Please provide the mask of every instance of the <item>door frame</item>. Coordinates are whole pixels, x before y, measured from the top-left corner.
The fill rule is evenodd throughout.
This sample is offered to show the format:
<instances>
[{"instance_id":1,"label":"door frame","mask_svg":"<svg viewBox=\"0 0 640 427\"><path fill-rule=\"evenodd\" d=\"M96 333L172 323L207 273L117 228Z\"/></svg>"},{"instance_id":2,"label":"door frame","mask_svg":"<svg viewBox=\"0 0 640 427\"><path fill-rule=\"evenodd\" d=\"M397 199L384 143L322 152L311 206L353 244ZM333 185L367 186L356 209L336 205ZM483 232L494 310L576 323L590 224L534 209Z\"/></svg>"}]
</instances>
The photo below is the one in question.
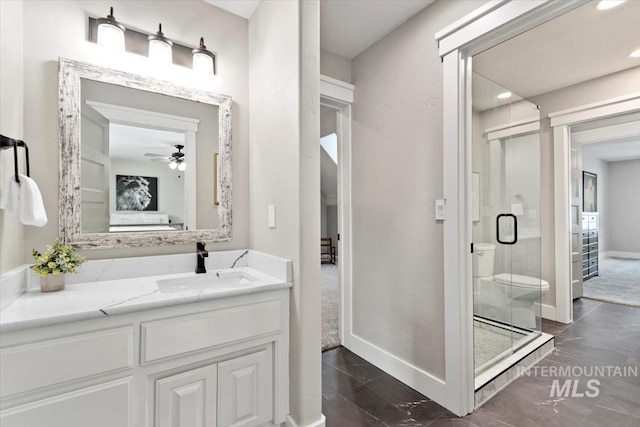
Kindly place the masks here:
<instances>
[{"instance_id":1,"label":"door frame","mask_svg":"<svg viewBox=\"0 0 640 427\"><path fill-rule=\"evenodd\" d=\"M472 110L471 85L473 56L586 3L589 0L569 0L565 1L543 0L522 1L492 0L435 34L443 67L443 193L446 205L446 216L443 242L444 260L445 350L446 408L461 416L474 411L473 311L472 255L469 250L472 239L472 166L471 160L472 138Z\"/></svg>"},{"instance_id":2,"label":"door frame","mask_svg":"<svg viewBox=\"0 0 640 427\"><path fill-rule=\"evenodd\" d=\"M571 139L571 127L581 123L613 116L640 111L640 92L626 95L551 113L548 115L553 136L554 158L554 218L555 252L556 315L557 321L570 324L573 320L572 310L573 292L572 285L571 234L570 209Z\"/></svg>"},{"instance_id":3,"label":"door frame","mask_svg":"<svg viewBox=\"0 0 640 427\"><path fill-rule=\"evenodd\" d=\"M320 104L336 111L336 132L338 140L338 163L337 167L338 201L338 232L341 240L337 241L339 261L338 266L338 274L340 279L339 328L339 335L340 343L347 348L351 348L352 324L352 208L352 149L351 126L353 95L356 86L321 74L320 79Z\"/></svg>"}]
</instances>

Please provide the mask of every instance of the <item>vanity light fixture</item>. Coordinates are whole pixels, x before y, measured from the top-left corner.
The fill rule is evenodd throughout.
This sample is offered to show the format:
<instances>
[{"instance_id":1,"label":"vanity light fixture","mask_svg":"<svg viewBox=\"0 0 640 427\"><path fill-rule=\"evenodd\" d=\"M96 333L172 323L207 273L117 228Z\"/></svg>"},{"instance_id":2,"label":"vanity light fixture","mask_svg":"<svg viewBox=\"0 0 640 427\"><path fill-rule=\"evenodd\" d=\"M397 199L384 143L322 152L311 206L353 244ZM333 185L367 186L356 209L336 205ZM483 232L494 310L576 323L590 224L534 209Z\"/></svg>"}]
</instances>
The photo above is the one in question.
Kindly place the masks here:
<instances>
[{"instance_id":1,"label":"vanity light fixture","mask_svg":"<svg viewBox=\"0 0 640 427\"><path fill-rule=\"evenodd\" d=\"M113 15L113 7L111 7L109 15L105 18L96 19L98 29L97 34L97 45L113 50L120 51L125 51L125 27L117 21Z\"/></svg>"},{"instance_id":2,"label":"vanity light fixture","mask_svg":"<svg viewBox=\"0 0 640 427\"><path fill-rule=\"evenodd\" d=\"M149 44L149 58L154 61L165 64L172 64L172 50L173 42L165 37L162 31L162 25L160 22L158 32L154 35L148 36Z\"/></svg>"},{"instance_id":3,"label":"vanity light fixture","mask_svg":"<svg viewBox=\"0 0 640 427\"><path fill-rule=\"evenodd\" d=\"M626 0L602 0L598 3L597 8L599 10L608 10L616 7L622 4Z\"/></svg>"},{"instance_id":4,"label":"vanity light fixture","mask_svg":"<svg viewBox=\"0 0 640 427\"><path fill-rule=\"evenodd\" d=\"M503 93L502 93L497 96L498 99L507 99L511 97L512 95L512 93L508 91Z\"/></svg>"},{"instance_id":5,"label":"vanity light fixture","mask_svg":"<svg viewBox=\"0 0 640 427\"><path fill-rule=\"evenodd\" d=\"M215 55L211 52L207 50L205 45L203 36L200 39L199 47L192 50L193 60L193 70L200 73L211 75L215 75L215 64L214 66Z\"/></svg>"},{"instance_id":6,"label":"vanity light fixture","mask_svg":"<svg viewBox=\"0 0 640 427\"><path fill-rule=\"evenodd\" d=\"M629 55L630 58L640 58L640 48L631 52Z\"/></svg>"}]
</instances>

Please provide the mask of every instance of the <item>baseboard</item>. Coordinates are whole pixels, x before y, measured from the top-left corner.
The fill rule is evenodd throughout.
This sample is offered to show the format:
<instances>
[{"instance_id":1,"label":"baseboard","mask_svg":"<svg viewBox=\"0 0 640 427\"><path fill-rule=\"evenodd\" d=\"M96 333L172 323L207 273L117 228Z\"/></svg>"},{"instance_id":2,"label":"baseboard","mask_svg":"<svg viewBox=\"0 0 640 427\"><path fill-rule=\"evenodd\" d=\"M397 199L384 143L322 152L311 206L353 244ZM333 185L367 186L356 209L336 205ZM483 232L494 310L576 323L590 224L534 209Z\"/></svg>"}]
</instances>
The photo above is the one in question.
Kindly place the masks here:
<instances>
[{"instance_id":1,"label":"baseboard","mask_svg":"<svg viewBox=\"0 0 640 427\"><path fill-rule=\"evenodd\" d=\"M535 303L536 309L539 307L541 308L541 317L548 320L557 321L556 308L555 306L552 306L544 304L541 304Z\"/></svg>"},{"instance_id":2,"label":"baseboard","mask_svg":"<svg viewBox=\"0 0 640 427\"><path fill-rule=\"evenodd\" d=\"M613 251L610 251L606 252L606 257L626 258L631 259L640 259L640 253L636 252L631 252Z\"/></svg>"},{"instance_id":3,"label":"baseboard","mask_svg":"<svg viewBox=\"0 0 640 427\"><path fill-rule=\"evenodd\" d=\"M304 426L301 426L295 422L295 420L289 415L286 416L286 420L284 424L287 427L325 427L326 421L326 420L325 416L321 414L321 418L318 420Z\"/></svg>"},{"instance_id":4,"label":"baseboard","mask_svg":"<svg viewBox=\"0 0 640 427\"><path fill-rule=\"evenodd\" d=\"M427 397L442 406L446 406L446 383L425 371L397 357L367 341L355 335L351 334L350 339L350 344L347 348L356 354Z\"/></svg>"}]
</instances>

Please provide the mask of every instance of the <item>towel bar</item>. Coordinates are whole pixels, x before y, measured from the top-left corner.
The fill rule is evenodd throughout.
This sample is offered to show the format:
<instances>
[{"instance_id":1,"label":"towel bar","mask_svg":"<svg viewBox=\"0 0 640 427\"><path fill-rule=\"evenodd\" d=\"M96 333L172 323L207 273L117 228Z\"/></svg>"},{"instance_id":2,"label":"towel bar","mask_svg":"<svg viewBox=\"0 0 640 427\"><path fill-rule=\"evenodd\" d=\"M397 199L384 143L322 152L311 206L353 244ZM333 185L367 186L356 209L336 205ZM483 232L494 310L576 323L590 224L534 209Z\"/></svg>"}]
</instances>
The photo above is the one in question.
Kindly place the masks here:
<instances>
[{"instance_id":1,"label":"towel bar","mask_svg":"<svg viewBox=\"0 0 640 427\"><path fill-rule=\"evenodd\" d=\"M26 163L26 176L30 177L29 153L27 144L23 141L7 137L3 135L0 135L0 149L5 149L14 148L14 162L15 178L16 182L20 183L19 177L17 147L22 147L25 149Z\"/></svg>"}]
</instances>

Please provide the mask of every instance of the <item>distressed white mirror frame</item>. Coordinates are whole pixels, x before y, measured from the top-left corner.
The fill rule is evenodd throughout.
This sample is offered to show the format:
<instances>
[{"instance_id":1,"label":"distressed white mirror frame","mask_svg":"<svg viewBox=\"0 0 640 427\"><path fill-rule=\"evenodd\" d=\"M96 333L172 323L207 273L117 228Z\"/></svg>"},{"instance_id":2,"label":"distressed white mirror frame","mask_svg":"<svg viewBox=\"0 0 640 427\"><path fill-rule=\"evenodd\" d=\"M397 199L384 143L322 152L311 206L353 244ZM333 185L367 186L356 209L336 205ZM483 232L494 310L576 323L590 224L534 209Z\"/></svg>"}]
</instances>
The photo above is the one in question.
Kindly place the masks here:
<instances>
[{"instance_id":1,"label":"distressed white mirror frame","mask_svg":"<svg viewBox=\"0 0 640 427\"><path fill-rule=\"evenodd\" d=\"M443 143L444 147L443 164L443 195L446 201L446 219L444 223L444 280L446 381L434 400L458 415L462 416L472 412L475 406L474 391L473 302L472 257L470 253L472 214L471 127L471 90L472 56L481 52L588 2L588 0L542 0L528 1L490 0L476 10L438 32L435 36L443 66Z\"/></svg>"},{"instance_id":2,"label":"distressed white mirror frame","mask_svg":"<svg viewBox=\"0 0 640 427\"><path fill-rule=\"evenodd\" d=\"M231 240L232 226L232 112L232 101L231 97L184 86L143 76L64 58L60 58L58 79L59 107L59 236L63 242L81 249L106 249L110 248L192 244L197 241L218 242ZM81 124L81 82L82 78L218 106L219 148L218 170L220 186L218 211L219 228L202 230L99 233L81 233L80 146Z\"/></svg>"}]
</instances>

